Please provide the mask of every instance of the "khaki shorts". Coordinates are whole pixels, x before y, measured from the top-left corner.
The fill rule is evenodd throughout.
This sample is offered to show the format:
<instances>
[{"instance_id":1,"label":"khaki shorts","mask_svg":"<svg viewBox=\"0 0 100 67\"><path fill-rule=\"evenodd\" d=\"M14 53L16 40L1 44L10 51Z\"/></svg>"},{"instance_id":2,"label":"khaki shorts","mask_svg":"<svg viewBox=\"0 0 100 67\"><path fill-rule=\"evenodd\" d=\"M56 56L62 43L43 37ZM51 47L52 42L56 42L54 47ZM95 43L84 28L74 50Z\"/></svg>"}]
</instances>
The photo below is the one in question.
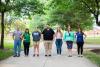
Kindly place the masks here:
<instances>
[{"instance_id":1,"label":"khaki shorts","mask_svg":"<svg viewBox=\"0 0 100 67\"><path fill-rule=\"evenodd\" d=\"M33 45L39 45L40 41L33 41Z\"/></svg>"},{"instance_id":2,"label":"khaki shorts","mask_svg":"<svg viewBox=\"0 0 100 67\"><path fill-rule=\"evenodd\" d=\"M52 41L47 40L47 42L45 39L44 44L48 44L52 45L53 41L51 40Z\"/></svg>"}]
</instances>

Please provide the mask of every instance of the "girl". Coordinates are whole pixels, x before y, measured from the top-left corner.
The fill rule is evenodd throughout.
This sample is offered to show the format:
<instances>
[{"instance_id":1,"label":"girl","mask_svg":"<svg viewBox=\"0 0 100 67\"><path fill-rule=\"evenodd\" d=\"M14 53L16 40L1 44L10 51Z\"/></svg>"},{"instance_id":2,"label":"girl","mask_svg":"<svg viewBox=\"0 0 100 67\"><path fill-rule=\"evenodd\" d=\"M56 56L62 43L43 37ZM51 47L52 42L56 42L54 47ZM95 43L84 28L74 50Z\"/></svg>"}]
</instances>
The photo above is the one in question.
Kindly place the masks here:
<instances>
[{"instance_id":1,"label":"girl","mask_svg":"<svg viewBox=\"0 0 100 67\"><path fill-rule=\"evenodd\" d=\"M34 46L34 52L33 56L35 56L36 54L36 50L37 48L37 56L39 56L39 44L41 36L41 34L38 30L37 28L35 31L34 30L32 34Z\"/></svg>"},{"instance_id":2,"label":"girl","mask_svg":"<svg viewBox=\"0 0 100 67\"><path fill-rule=\"evenodd\" d=\"M83 51L84 39L84 35L86 38L86 36L82 30L83 29L79 28L77 33L76 34L76 38L77 48L78 56L81 57L83 56Z\"/></svg>"},{"instance_id":3,"label":"girl","mask_svg":"<svg viewBox=\"0 0 100 67\"><path fill-rule=\"evenodd\" d=\"M67 31L65 31L64 36L64 41L66 41L67 46L68 50L69 54L68 52L69 55L67 56L72 57L72 50L74 38L74 32L72 32L70 26L69 26Z\"/></svg>"},{"instance_id":4,"label":"girl","mask_svg":"<svg viewBox=\"0 0 100 67\"><path fill-rule=\"evenodd\" d=\"M61 54L62 48L61 50L62 46L62 37L63 35L60 29L60 27L58 27L56 33L55 34L56 42L57 54L60 55L61 55Z\"/></svg>"},{"instance_id":5,"label":"girl","mask_svg":"<svg viewBox=\"0 0 100 67\"><path fill-rule=\"evenodd\" d=\"M30 29L26 28L24 33L23 36L24 40L23 38L24 49L24 53L26 57L27 56L29 55L29 51L30 41L30 35L29 30Z\"/></svg>"}]
</instances>

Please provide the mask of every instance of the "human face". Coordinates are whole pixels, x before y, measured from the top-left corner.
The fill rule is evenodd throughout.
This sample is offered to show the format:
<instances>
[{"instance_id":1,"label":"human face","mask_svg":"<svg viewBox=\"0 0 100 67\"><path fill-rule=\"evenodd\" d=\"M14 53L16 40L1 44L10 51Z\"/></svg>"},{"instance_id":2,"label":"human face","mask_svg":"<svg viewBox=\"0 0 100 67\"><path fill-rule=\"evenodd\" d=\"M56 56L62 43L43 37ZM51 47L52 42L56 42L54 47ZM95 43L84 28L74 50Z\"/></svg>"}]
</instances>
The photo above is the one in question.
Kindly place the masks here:
<instances>
[{"instance_id":1,"label":"human face","mask_svg":"<svg viewBox=\"0 0 100 67\"><path fill-rule=\"evenodd\" d=\"M19 30L18 26L17 28L16 28L18 32Z\"/></svg>"},{"instance_id":2,"label":"human face","mask_svg":"<svg viewBox=\"0 0 100 67\"><path fill-rule=\"evenodd\" d=\"M29 31L27 28L26 30L27 34Z\"/></svg>"},{"instance_id":3,"label":"human face","mask_svg":"<svg viewBox=\"0 0 100 67\"><path fill-rule=\"evenodd\" d=\"M49 29L51 27L49 25L45 25L47 26L45 27Z\"/></svg>"},{"instance_id":4,"label":"human face","mask_svg":"<svg viewBox=\"0 0 100 67\"><path fill-rule=\"evenodd\" d=\"M78 31L81 32L81 29L79 27Z\"/></svg>"},{"instance_id":5,"label":"human face","mask_svg":"<svg viewBox=\"0 0 100 67\"><path fill-rule=\"evenodd\" d=\"M60 27L58 27L57 30L60 31Z\"/></svg>"},{"instance_id":6,"label":"human face","mask_svg":"<svg viewBox=\"0 0 100 67\"><path fill-rule=\"evenodd\" d=\"M68 31L71 31L70 27L69 29L68 27Z\"/></svg>"}]
</instances>

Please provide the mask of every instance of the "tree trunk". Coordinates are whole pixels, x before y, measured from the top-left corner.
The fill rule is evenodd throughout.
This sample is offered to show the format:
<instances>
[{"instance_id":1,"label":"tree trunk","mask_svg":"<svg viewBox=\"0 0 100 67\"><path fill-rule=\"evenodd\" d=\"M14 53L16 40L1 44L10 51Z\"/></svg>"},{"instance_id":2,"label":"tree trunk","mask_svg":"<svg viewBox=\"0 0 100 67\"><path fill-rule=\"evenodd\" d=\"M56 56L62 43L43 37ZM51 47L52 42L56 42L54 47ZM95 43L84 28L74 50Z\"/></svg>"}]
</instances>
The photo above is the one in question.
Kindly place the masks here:
<instances>
[{"instance_id":1,"label":"tree trunk","mask_svg":"<svg viewBox=\"0 0 100 67\"><path fill-rule=\"evenodd\" d=\"M4 49L4 12L1 12L1 43L0 48L3 49Z\"/></svg>"},{"instance_id":2,"label":"tree trunk","mask_svg":"<svg viewBox=\"0 0 100 67\"><path fill-rule=\"evenodd\" d=\"M95 17L96 24L99 26L100 26L100 23L98 18L99 18L97 14Z\"/></svg>"}]
</instances>

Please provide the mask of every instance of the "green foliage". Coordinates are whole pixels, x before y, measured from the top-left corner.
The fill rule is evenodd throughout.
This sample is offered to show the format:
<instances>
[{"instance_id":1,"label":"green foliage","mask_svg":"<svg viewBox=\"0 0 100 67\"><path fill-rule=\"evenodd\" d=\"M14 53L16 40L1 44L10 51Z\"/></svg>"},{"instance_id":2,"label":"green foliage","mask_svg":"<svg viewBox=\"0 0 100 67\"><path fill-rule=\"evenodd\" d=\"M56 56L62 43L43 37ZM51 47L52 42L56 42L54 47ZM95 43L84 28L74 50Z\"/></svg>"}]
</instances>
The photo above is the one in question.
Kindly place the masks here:
<instances>
[{"instance_id":1,"label":"green foliage","mask_svg":"<svg viewBox=\"0 0 100 67\"><path fill-rule=\"evenodd\" d=\"M45 18L43 15L35 15L34 17L33 15L33 20L31 20L29 24L31 24L29 26L32 33L37 27L42 31L46 23Z\"/></svg>"},{"instance_id":2,"label":"green foliage","mask_svg":"<svg viewBox=\"0 0 100 67\"><path fill-rule=\"evenodd\" d=\"M96 63L98 67L100 67L100 56L92 52L87 52L86 51L85 56L89 59L94 63Z\"/></svg>"},{"instance_id":3,"label":"green foliage","mask_svg":"<svg viewBox=\"0 0 100 67\"><path fill-rule=\"evenodd\" d=\"M13 51L11 50L0 50L0 61L5 59L13 55Z\"/></svg>"},{"instance_id":4,"label":"green foliage","mask_svg":"<svg viewBox=\"0 0 100 67\"><path fill-rule=\"evenodd\" d=\"M67 0L54 0L50 3L53 5L49 5L47 7L49 6L48 11L46 13L49 18L48 22L53 23L57 23L63 25L63 27L66 27L69 23L71 25L73 29L75 29L79 26L83 28L84 29L88 29L92 28L92 23L93 25L92 19L94 18L92 18L90 13L86 13L85 9L84 11L83 8L78 5L81 5L79 1L77 2L78 1L69 0L65 1ZM76 9L79 8L81 9Z\"/></svg>"}]
</instances>

